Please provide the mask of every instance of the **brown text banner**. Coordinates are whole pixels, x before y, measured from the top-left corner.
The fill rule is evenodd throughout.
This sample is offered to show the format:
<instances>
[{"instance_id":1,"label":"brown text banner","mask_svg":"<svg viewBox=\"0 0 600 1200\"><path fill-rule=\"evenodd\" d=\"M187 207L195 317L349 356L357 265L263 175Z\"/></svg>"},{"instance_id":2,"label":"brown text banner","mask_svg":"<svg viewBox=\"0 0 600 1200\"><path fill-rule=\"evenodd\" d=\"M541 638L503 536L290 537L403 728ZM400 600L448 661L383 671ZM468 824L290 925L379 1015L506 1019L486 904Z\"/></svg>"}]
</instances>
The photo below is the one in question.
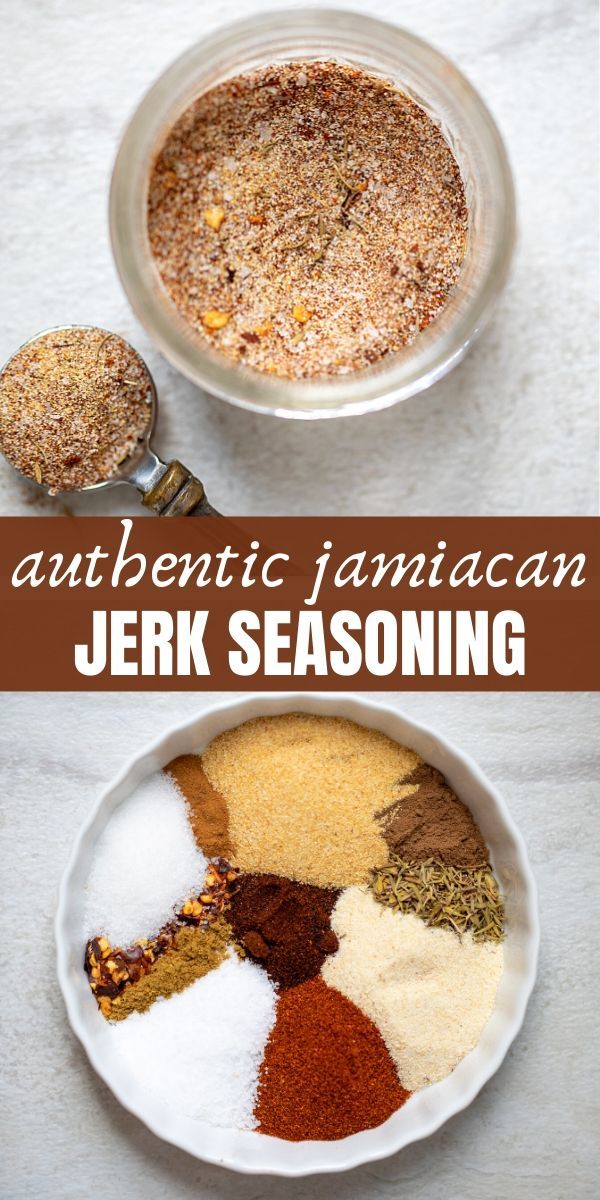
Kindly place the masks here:
<instances>
[{"instance_id":1,"label":"brown text banner","mask_svg":"<svg viewBox=\"0 0 600 1200\"><path fill-rule=\"evenodd\" d=\"M394 690L597 690L600 684L597 628L600 596L597 518L219 518L171 519L65 518L1 518L2 654L0 660L0 685L3 690L198 690L367 689Z\"/></svg>"}]
</instances>

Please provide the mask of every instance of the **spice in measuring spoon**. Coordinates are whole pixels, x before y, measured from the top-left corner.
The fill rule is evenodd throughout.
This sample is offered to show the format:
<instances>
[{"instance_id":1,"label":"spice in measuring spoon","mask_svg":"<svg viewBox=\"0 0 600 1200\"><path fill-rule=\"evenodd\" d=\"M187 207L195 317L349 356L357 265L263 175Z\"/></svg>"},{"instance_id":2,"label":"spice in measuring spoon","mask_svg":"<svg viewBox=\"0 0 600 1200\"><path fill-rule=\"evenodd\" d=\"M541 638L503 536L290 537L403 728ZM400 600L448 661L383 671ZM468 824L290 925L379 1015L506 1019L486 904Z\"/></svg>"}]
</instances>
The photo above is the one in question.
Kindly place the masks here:
<instances>
[{"instance_id":1,"label":"spice in measuring spoon","mask_svg":"<svg viewBox=\"0 0 600 1200\"><path fill-rule=\"evenodd\" d=\"M162 515L214 514L200 482L177 461L164 465L149 447L157 409L156 390L150 372L139 354L122 337L97 327L71 326L42 332L19 349L0 372L0 450L18 471L53 494L98 488L117 482L132 482L143 494L143 504Z\"/></svg>"}]
</instances>

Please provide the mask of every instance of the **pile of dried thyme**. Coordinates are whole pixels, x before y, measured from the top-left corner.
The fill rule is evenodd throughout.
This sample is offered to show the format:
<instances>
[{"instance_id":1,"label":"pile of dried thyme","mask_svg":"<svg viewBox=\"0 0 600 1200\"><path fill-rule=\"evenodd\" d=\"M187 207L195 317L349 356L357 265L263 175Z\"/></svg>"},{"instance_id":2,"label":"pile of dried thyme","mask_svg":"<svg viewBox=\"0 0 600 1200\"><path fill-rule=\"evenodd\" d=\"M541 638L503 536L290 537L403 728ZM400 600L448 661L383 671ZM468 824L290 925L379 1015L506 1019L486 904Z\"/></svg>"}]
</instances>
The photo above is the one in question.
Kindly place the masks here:
<instances>
[{"instance_id":1,"label":"pile of dried thyme","mask_svg":"<svg viewBox=\"0 0 600 1200\"><path fill-rule=\"evenodd\" d=\"M428 925L452 929L458 934L471 933L475 941L501 941L504 937L504 906L497 882L488 863L475 868L452 867L432 859L419 863L407 862L392 854L386 866L371 873L370 886L376 901L402 913L414 913Z\"/></svg>"},{"instance_id":2,"label":"pile of dried thyme","mask_svg":"<svg viewBox=\"0 0 600 1200\"><path fill-rule=\"evenodd\" d=\"M184 319L223 353L262 371L288 378L331 376L364 368L412 342L443 307L458 276L466 247L468 218L460 170L439 128L424 110L390 83L351 66L327 61L271 65L223 82L197 99L172 128L154 164L149 185L148 228L151 248L166 291Z\"/></svg>"}]
</instances>

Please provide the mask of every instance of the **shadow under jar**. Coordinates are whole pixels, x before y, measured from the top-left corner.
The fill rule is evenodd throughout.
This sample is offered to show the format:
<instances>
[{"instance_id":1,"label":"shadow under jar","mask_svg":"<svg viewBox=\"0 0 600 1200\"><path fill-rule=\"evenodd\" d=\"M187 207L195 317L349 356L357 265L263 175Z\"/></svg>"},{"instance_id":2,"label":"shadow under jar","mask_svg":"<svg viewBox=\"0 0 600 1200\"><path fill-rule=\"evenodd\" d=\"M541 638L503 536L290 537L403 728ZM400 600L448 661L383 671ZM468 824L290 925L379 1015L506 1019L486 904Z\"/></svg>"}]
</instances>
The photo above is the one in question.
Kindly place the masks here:
<instances>
[{"instance_id":1,"label":"shadow under jar","mask_svg":"<svg viewBox=\"0 0 600 1200\"><path fill-rule=\"evenodd\" d=\"M305 419L362 413L384 408L427 388L459 362L490 317L507 278L515 235L515 205L510 168L497 128L478 94L452 64L426 43L397 27L353 13L313 9L261 14L226 27L193 47L168 68L143 99L124 134L114 169L110 201L111 238L117 267L128 298L142 323L169 360L186 376L212 394L254 411ZM151 249L148 228L149 183L156 158L176 122L197 98L231 78L276 64L326 61L350 65L388 82L419 105L441 131L460 169L468 214L466 249L458 278L439 312L411 343L367 367L344 374L297 379L281 377L251 368L219 351L217 339L209 339L191 325L178 310L163 283Z\"/></svg>"}]
</instances>

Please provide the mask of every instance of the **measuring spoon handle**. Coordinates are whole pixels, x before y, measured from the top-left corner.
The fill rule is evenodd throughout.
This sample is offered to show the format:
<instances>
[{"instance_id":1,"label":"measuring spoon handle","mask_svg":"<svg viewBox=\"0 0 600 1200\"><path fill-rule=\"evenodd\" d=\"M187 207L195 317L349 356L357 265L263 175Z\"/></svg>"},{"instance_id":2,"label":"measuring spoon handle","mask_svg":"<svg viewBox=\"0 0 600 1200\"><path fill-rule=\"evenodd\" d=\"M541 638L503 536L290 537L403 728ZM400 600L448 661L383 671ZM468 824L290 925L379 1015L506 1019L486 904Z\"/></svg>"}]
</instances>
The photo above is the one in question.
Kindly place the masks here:
<instances>
[{"instance_id":1,"label":"measuring spoon handle","mask_svg":"<svg viewBox=\"0 0 600 1200\"><path fill-rule=\"evenodd\" d=\"M142 504L160 516L221 516L207 500L203 484L178 460L173 460L166 467L165 471L154 485L142 495Z\"/></svg>"}]
</instances>

